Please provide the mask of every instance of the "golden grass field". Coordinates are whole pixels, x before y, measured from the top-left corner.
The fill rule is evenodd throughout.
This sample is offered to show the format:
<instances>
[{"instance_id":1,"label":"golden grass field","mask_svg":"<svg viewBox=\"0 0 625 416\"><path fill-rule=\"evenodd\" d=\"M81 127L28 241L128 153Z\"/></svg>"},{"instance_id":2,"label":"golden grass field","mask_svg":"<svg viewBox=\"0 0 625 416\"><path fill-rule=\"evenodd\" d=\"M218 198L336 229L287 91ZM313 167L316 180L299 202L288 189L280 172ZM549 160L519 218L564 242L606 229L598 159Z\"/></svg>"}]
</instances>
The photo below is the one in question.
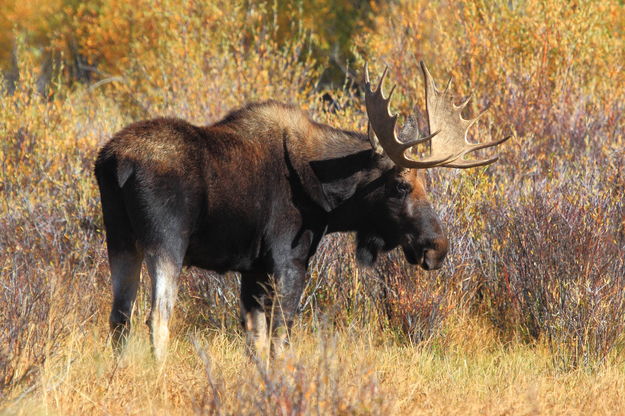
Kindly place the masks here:
<instances>
[{"instance_id":1,"label":"golden grass field","mask_svg":"<svg viewBox=\"0 0 625 416\"><path fill-rule=\"evenodd\" d=\"M0 0L0 68L5 76L0 101L0 414L53 414L356 414L625 415L625 48L625 5L619 0L562 2L553 0L427 2L422 0L372 1L270 2L166 0L30 1ZM370 270L356 266L351 236L329 236L311 263L309 281L288 350L268 366L249 357L238 319L238 276L221 276L193 269L183 271L168 361L158 366L150 356L146 324L149 294L146 272L135 310L133 335L122 359L114 359L108 340L110 282L98 193L92 170L97 150L113 134L131 121L165 115L207 125L247 102L272 98L299 104L318 120L338 127L365 131L366 119L357 81L366 60L376 73L387 63L397 88L392 108L423 120L424 94L417 61L424 60L437 80L454 77L453 91L460 97L476 92L468 113L491 109L473 132L475 140L486 141L512 133L496 165L468 170L434 169L427 171L429 194L452 243L444 268L428 273L408 266L399 252L392 252Z\"/></svg>"},{"instance_id":2,"label":"golden grass field","mask_svg":"<svg viewBox=\"0 0 625 416\"><path fill-rule=\"evenodd\" d=\"M625 390L622 366L609 366L593 372L578 370L563 372L554 371L546 348L513 343L506 345L498 341L490 330L463 318L447 333L444 348L432 342L417 346L396 344L374 329L361 327L337 331L322 330L314 333L308 328L297 328L293 348L267 371L262 363L254 363L243 349L244 339L228 330L210 332L197 330L177 336L166 364L161 367L154 363L147 344L147 332L143 329L132 339L125 357L117 362L108 350L102 350L106 321L101 319L100 329L93 327L72 334L60 354L42 368L37 389L17 398L5 411L9 414L379 414L451 415L462 414L562 414L577 415L622 413Z\"/></svg>"}]
</instances>

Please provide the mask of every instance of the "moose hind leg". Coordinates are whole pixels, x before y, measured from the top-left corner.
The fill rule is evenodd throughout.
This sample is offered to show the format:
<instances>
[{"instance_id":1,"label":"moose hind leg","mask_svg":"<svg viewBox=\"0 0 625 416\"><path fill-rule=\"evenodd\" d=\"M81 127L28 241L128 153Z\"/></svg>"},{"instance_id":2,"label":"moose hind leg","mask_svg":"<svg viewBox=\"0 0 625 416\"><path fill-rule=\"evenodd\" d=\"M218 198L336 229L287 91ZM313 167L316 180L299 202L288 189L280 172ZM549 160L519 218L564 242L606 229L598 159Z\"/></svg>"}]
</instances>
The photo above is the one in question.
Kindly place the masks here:
<instances>
[{"instance_id":1,"label":"moose hind leg","mask_svg":"<svg viewBox=\"0 0 625 416\"><path fill-rule=\"evenodd\" d=\"M150 331L151 342L154 355L157 361L164 361L166 356L169 337L169 322L173 314L173 309L177 294L177 280L181 269L182 261L175 256L164 254L151 254L146 257L147 266L152 282L152 306L148 323Z\"/></svg>"},{"instance_id":2,"label":"moose hind leg","mask_svg":"<svg viewBox=\"0 0 625 416\"><path fill-rule=\"evenodd\" d=\"M112 344L114 352L118 354L121 352L126 342L130 328L130 320L134 303L136 296L139 283L142 259L141 253L136 249L129 249L124 251L109 253L109 260L111 272L113 295L113 303L109 321L110 325Z\"/></svg>"},{"instance_id":3,"label":"moose hind leg","mask_svg":"<svg viewBox=\"0 0 625 416\"><path fill-rule=\"evenodd\" d=\"M96 165L96 175L100 191L103 217L106 233L106 239L113 294L113 304L109 319L113 349L116 354L120 353L124 345L129 332L131 315L139 284L141 265L143 257L142 249L138 246L136 237L124 201L123 194L114 177L114 162L110 160L99 160Z\"/></svg>"}]
</instances>

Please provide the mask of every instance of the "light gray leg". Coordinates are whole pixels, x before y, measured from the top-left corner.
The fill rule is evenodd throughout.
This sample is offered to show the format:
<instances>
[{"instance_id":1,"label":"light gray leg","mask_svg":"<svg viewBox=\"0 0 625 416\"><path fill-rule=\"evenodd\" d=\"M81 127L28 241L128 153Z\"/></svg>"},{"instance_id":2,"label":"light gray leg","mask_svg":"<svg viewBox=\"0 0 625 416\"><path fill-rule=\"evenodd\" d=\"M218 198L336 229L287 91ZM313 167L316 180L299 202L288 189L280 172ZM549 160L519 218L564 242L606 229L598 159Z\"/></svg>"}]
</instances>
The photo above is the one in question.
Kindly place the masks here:
<instances>
[{"instance_id":1,"label":"light gray leg","mask_svg":"<svg viewBox=\"0 0 625 416\"><path fill-rule=\"evenodd\" d=\"M275 292L273 299L271 314L272 350L276 356L280 354L288 343L290 330L296 315L302 293L304 288L310 248L316 235L310 230L303 232L296 246L291 248L289 257L274 257L274 267L275 279L272 286Z\"/></svg>"},{"instance_id":2,"label":"light gray leg","mask_svg":"<svg viewBox=\"0 0 625 416\"><path fill-rule=\"evenodd\" d=\"M299 303L305 285L306 267L295 261L292 266L288 268L278 277L278 281L274 283L275 290L275 294L270 316L272 340L271 345L272 354L275 356L280 356L289 342L290 331Z\"/></svg>"},{"instance_id":3,"label":"light gray leg","mask_svg":"<svg viewBox=\"0 0 625 416\"><path fill-rule=\"evenodd\" d=\"M268 299L268 279L266 273L241 273L241 322L246 333L246 338L248 350L257 356L261 361L265 361L269 356L269 351L270 347L268 335L267 317L264 309Z\"/></svg>"},{"instance_id":4,"label":"light gray leg","mask_svg":"<svg viewBox=\"0 0 625 416\"><path fill-rule=\"evenodd\" d=\"M146 261L148 269L152 282L152 307L149 320L149 325L153 352L157 361L163 361L166 357L169 338L169 321L173 314L173 309L177 294L177 281L181 268L181 262L174 260L169 256L165 255L148 255Z\"/></svg>"},{"instance_id":5,"label":"light gray leg","mask_svg":"<svg viewBox=\"0 0 625 416\"><path fill-rule=\"evenodd\" d=\"M255 352L259 358L263 361L269 357L270 345L268 335L267 318L265 312L261 310L256 309L246 313L244 318L245 322L246 338L246 342L249 350Z\"/></svg>"}]
</instances>

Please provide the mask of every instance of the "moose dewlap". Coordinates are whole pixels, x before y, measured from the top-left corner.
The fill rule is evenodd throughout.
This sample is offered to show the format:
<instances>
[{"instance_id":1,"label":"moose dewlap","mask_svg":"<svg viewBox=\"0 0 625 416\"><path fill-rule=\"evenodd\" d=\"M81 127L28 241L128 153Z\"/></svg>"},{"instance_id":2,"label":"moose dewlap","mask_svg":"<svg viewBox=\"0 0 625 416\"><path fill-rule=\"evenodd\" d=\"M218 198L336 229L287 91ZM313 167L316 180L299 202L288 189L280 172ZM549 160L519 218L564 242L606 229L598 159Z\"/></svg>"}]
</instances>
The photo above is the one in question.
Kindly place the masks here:
<instances>
[{"instance_id":1,"label":"moose dewlap","mask_svg":"<svg viewBox=\"0 0 625 416\"><path fill-rule=\"evenodd\" d=\"M456 107L447 89L439 91L425 66L421 64L426 86L428 121L431 134L421 138L415 125L396 131L397 116L389 112L390 95L385 99L381 87L386 71L374 93L366 73L364 89L369 128L366 134L338 129L314 121L299 108L272 101L251 104L232 112L212 126L198 127L178 119L157 119L133 123L119 132L101 149L94 168L100 191L113 291L113 303L110 320L114 350L121 350L128 332L130 317L137 292L141 265L145 260L152 282L152 306L149 323L154 354L159 359L165 357L169 335L168 328L176 297L178 275L185 264L219 272L234 271L241 273L241 319L251 346L266 349L272 336L274 349L284 343L304 287L308 263L325 233L356 232L358 261L371 266L381 253L401 246L408 261L427 270L441 268L449 244L439 220L430 205L418 169L437 167L465 168L493 163L496 159L468 160L464 156L476 149L496 146L508 138L480 145L467 143L466 132L475 120L464 120L460 114L465 104ZM405 152L422 141L431 143L431 156L416 160Z\"/></svg>"}]
</instances>

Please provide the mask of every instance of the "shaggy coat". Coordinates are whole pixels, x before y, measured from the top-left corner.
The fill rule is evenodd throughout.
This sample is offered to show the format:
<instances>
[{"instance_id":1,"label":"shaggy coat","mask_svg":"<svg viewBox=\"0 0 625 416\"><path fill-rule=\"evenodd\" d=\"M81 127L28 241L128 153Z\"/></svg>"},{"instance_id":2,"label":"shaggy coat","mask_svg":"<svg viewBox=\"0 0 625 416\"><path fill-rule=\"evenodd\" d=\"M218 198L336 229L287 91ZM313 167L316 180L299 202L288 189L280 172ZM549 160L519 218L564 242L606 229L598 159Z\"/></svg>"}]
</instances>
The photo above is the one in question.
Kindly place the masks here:
<instances>
[{"instance_id":1,"label":"shaggy coat","mask_svg":"<svg viewBox=\"0 0 625 416\"><path fill-rule=\"evenodd\" d=\"M194 266L219 272L236 271L241 273L241 321L254 342L264 342L269 322L274 329L289 329L304 286L308 262L325 233L341 231L357 232L357 257L362 264L372 265L381 252L401 246L408 260L427 269L439 268L447 251L447 240L426 196L423 182L417 171L397 168L387 157L375 152L364 134L336 129L314 121L296 107L271 101L251 105L231 113L213 126L199 127L178 119L161 118L132 124L116 134L100 151L95 168L100 191L112 278L114 299L110 320L115 348L123 343L137 290L141 264L145 259L152 281L152 309L149 322L155 355L162 357L166 350L169 321L175 301L178 275L183 265Z\"/></svg>"}]
</instances>

